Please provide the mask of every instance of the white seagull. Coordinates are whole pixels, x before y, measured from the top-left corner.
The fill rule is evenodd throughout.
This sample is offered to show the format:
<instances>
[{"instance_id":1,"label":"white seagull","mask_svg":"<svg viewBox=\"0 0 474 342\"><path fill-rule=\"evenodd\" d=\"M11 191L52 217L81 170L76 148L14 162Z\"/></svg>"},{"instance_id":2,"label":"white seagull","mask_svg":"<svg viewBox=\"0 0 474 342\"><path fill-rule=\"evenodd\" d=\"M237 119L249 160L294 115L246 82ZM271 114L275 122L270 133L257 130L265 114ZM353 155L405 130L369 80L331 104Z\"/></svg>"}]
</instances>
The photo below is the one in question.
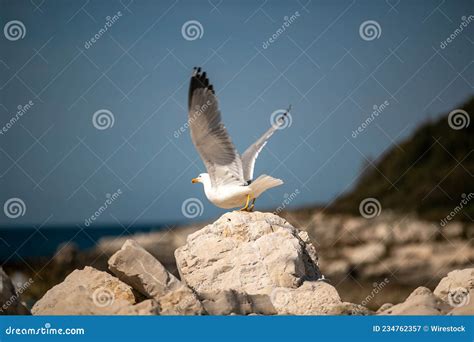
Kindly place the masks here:
<instances>
[{"instance_id":1,"label":"white seagull","mask_svg":"<svg viewBox=\"0 0 474 342\"><path fill-rule=\"evenodd\" d=\"M189 116L188 121L192 140L206 167L208 173L202 173L197 177L192 179L192 183L202 183L207 198L216 206L227 209L243 206L240 210L252 211L256 200L264 191L283 184L282 180L263 174L253 181L253 176L255 161L259 153L273 134L286 120L289 109L278 118L277 122L240 156L236 150L224 125L221 121L221 114L218 106L218 102L213 87L209 82L205 72L201 72L201 68L195 68L190 83L188 104Z\"/></svg>"}]
</instances>

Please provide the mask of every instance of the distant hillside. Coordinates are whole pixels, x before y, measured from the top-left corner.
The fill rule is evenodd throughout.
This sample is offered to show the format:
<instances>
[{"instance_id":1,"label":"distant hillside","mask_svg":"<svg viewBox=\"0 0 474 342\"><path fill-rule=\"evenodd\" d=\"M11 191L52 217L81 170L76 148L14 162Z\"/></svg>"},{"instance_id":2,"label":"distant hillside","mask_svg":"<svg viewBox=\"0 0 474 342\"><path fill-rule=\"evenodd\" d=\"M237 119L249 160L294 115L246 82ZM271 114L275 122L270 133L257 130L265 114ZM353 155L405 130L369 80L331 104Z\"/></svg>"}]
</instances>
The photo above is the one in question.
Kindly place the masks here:
<instances>
[{"instance_id":1,"label":"distant hillside","mask_svg":"<svg viewBox=\"0 0 474 342\"><path fill-rule=\"evenodd\" d=\"M428 219L441 220L453 211L457 212L455 216L455 220L470 221L474 220L474 194L468 195L474 192L474 121L468 127L456 130L449 126L448 113L438 120L424 124L408 139L393 147L374 163L375 167L368 167L353 190L339 198L329 209L334 212L344 212L357 213L360 202L365 198L374 197L380 201L383 209L389 208L396 211L409 212L415 212ZM470 115L470 119L474 120L474 96L469 101L460 107Z\"/></svg>"}]
</instances>

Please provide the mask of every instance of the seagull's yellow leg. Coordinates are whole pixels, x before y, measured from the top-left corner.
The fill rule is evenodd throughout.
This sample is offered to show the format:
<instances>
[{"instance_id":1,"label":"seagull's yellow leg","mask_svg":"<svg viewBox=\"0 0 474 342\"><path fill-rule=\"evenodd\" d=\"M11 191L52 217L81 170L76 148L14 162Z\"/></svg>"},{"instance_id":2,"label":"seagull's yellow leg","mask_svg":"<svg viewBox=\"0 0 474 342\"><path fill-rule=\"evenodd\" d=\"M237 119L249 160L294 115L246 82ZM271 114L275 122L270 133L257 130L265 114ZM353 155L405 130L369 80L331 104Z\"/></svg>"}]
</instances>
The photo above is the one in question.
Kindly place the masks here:
<instances>
[{"instance_id":1,"label":"seagull's yellow leg","mask_svg":"<svg viewBox=\"0 0 474 342\"><path fill-rule=\"evenodd\" d=\"M248 211L253 211L253 210L255 206L255 204L256 198L253 198L252 202L249 208L248 207Z\"/></svg>"},{"instance_id":2,"label":"seagull's yellow leg","mask_svg":"<svg viewBox=\"0 0 474 342\"><path fill-rule=\"evenodd\" d=\"M247 198L246 203L244 207L239 210L241 211L247 211L248 209L250 199L250 195L247 195Z\"/></svg>"}]
</instances>

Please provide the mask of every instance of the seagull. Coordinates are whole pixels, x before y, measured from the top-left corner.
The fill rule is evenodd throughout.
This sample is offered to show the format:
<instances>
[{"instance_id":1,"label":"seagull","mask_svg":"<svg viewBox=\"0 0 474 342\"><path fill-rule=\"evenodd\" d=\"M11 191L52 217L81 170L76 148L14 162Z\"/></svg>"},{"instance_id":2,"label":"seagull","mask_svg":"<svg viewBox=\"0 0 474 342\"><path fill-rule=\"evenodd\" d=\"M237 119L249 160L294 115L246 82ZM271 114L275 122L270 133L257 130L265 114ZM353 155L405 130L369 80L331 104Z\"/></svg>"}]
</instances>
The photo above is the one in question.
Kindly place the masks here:
<instances>
[{"instance_id":1,"label":"seagull","mask_svg":"<svg viewBox=\"0 0 474 342\"><path fill-rule=\"evenodd\" d=\"M215 91L205 72L201 72L201 68L195 67L190 82L188 104L189 115L188 120L191 138L208 172L202 173L192 179L192 183L203 183L205 194L209 201L218 207L226 209L241 207L240 211L252 211L255 205L255 201L262 193L271 188L281 185L283 181L264 174L253 180L253 176L256 159L270 137L284 124L291 107L282 115L276 121L267 131L240 156L233 144L229 135L224 125L221 121L221 116Z\"/></svg>"}]
</instances>

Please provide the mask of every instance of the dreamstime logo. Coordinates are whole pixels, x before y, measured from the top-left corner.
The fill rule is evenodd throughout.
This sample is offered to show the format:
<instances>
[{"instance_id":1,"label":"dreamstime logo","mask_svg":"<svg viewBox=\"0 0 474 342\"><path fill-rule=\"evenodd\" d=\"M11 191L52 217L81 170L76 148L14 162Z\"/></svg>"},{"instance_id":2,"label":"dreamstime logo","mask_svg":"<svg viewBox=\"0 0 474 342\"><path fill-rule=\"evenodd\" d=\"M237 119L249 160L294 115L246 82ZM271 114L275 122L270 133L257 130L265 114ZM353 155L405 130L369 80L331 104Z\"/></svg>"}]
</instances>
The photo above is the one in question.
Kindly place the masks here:
<instances>
[{"instance_id":1,"label":"dreamstime logo","mask_svg":"<svg viewBox=\"0 0 474 342\"><path fill-rule=\"evenodd\" d=\"M460 130L469 126L470 122L470 118L469 114L465 111L461 109L456 109L452 111L451 111L448 116L448 123L451 128L455 130Z\"/></svg>"},{"instance_id":2,"label":"dreamstime logo","mask_svg":"<svg viewBox=\"0 0 474 342\"><path fill-rule=\"evenodd\" d=\"M25 26L21 21L17 20L15 20L8 22L4 27L4 34L7 39L11 41L16 41L24 38L26 34L26 30Z\"/></svg>"},{"instance_id":3,"label":"dreamstime logo","mask_svg":"<svg viewBox=\"0 0 474 342\"><path fill-rule=\"evenodd\" d=\"M195 20L189 20L182 25L181 31L183 38L189 41L193 41L202 38L204 33L204 29L202 25L199 21Z\"/></svg>"},{"instance_id":4,"label":"dreamstime logo","mask_svg":"<svg viewBox=\"0 0 474 342\"><path fill-rule=\"evenodd\" d=\"M26 206L23 200L19 198L9 198L4 204L4 212L5 214L8 218L15 219L21 216L24 216L26 212Z\"/></svg>"},{"instance_id":5,"label":"dreamstime logo","mask_svg":"<svg viewBox=\"0 0 474 342\"><path fill-rule=\"evenodd\" d=\"M283 18L284 20L283 24L265 41L262 44L263 49L266 49L278 39L286 30L288 28L300 17L300 14L297 10L295 13L290 16L286 16Z\"/></svg>"},{"instance_id":6,"label":"dreamstime logo","mask_svg":"<svg viewBox=\"0 0 474 342\"><path fill-rule=\"evenodd\" d=\"M462 198L459 204L455 207L453 209L447 216L440 221L440 226L445 227L449 221L451 221L458 213L462 211L464 207L466 207L469 202L474 198L474 193L471 193L467 194L463 193L462 195L461 193L461 199Z\"/></svg>"},{"instance_id":7,"label":"dreamstime logo","mask_svg":"<svg viewBox=\"0 0 474 342\"><path fill-rule=\"evenodd\" d=\"M177 130L175 130L173 135L176 139L180 137L189 127L190 125L204 113L206 112L208 108L212 105L213 102L211 100L207 100L202 106L196 105L194 110L190 115L188 121Z\"/></svg>"},{"instance_id":8,"label":"dreamstime logo","mask_svg":"<svg viewBox=\"0 0 474 342\"><path fill-rule=\"evenodd\" d=\"M270 121L271 125L280 130L290 127L292 124L292 118L291 113L287 110L282 109L278 109L272 113L270 117Z\"/></svg>"},{"instance_id":9,"label":"dreamstime logo","mask_svg":"<svg viewBox=\"0 0 474 342\"><path fill-rule=\"evenodd\" d=\"M274 211L274 214L278 215L279 214L300 194L300 190L299 189L295 189L295 191L290 194L286 193L284 195L284 199L280 206Z\"/></svg>"},{"instance_id":10,"label":"dreamstime logo","mask_svg":"<svg viewBox=\"0 0 474 342\"><path fill-rule=\"evenodd\" d=\"M474 22L474 15L469 15L468 17L464 16L460 17L462 21L458 28L455 29L445 40L440 43L440 47L441 49L445 49L448 45L456 39L473 20Z\"/></svg>"},{"instance_id":11,"label":"dreamstime logo","mask_svg":"<svg viewBox=\"0 0 474 342\"><path fill-rule=\"evenodd\" d=\"M94 45L123 15L121 11L118 11L117 13L112 16L108 16L107 15L105 24L101 27L97 33L84 43L84 48L88 49Z\"/></svg>"},{"instance_id":12,"label":"dreamstime logo","mask_svg":"<svg viewBox=\"0 0 474 342\"><path fill-rule=\"evenodd\" d=\"M114 116L112 112L106 109L100 109L94 113L92 118L92 122L95 128L99 130L104 130L113 127L115 120Z\"/></svg>"},{"instance_id":13,"label":"dreamstime logo","mask_svg":"<svg viewBox=\"0 0 474 342\"><path fill-rule=\"evenodd\" d=\"M114 202L122 195L122 193L121 189L117 189L117 191L112 194L108 193L105 195L106 199L102 205L89 217L84 221L85 226L88 227L99 217L100 217L102 213L106 211L112 204Z\"/></svg>"},{"instance_id":14,"label":"dreamstime logo","mask_svg":"<svg viewBox=\"0 0 474 342\"><path fill-rule=\"evenodd\" d=\"M469 292L467 288L460 287L453 290L449 290L448 296L448 300L449 304L453 307L461 307L466 305L469 304L470 298Z\"/></svg>"},{"instance_id":15,"label":"dreamstime logo","mask_svg":"<svg viewBox=\"0 0 474 342\"><path fill-rule=\"evenodd\" d=\"M362 39L366 41L371 41L380 38L382 31L380 24L376 21L372 20L367 20L360 25L359 30L359 34Z\"/></svg>"},{"instance_id":16,"label":"dreamstime logo","mask_svg":"<svg viewBox=\"0 0 474 342\"><path fill-rule=\"evenodd\" d=\"M287 306L291 299L291 294L290 294L288 289L279 287L273 289L270 295L270 299L272 304L277 308Z\"/></svg>"},{"instance_id":17,"label":"dreamstime logo","mask_svg":"<svg viewBox=\"0 0 474 342\"><path fill-rule=\"evenodd\" d=\"M376 198L364 198L366 199L362 200L359 206L359 211L360 213L364 218L371 219L375 217L380 215L382 209L381 204Z\"/></svg>"},{"instance_id":18,"label":"dreamstime logo","mask_svg":"<svg viewBox=\"0 0 474 342\"><path fill-rule=\"evenodd\" d=\"M92 298L94 304L99 307L104 307L112 305L114 303L115 297L114 293L109 289L104 287L101 287L96 289L93 293Z\"/></svg>"},{"instance_id":19,"label":"dreamstime logo","mask_svg":"<svg viewBox=\"0 0 474 342\"><path fill-rule=\"evenodd\" d=\"M381 282L380 283L374 282L373 284L373 288L370 294L367 296L365 298L361 303L363 306L367 306L368 303L373 300L378 293L390 282L388 278L386 278Z\"/></svg>"},{"instance_id":20,"label":"dreamstime logo","mask_svg":"<svg viewBox=\"0 0 474 342\"><path fill-rule=\"evenodd\" d=\"M385 100L384 102L379 105L375 105L373 106L373 110L372 112L361 125L357 127L357 129L352 132L352 136L354 139L368 127L379 115L383 113L383 112L390 104L388 100Z\"/></svg>"},{"instance_id":21,"label":"dreamstime logo","mask_svg":"<svg viewBox=\"0 0 474 342\"><path fill-rule=\"evenodd\" d=\"M34 106L34 103L31 99L29 102L24 105L18 105L17 108L17 112L12 116L8 122L6 122L4 126L0 128L0 135L4 135L11 128L16 124L16 122Z\"/></svg>"},{"instance_id":22,"label":"dreamstime logo","mask_svg":"<svg viewBox=\"0 0 474 342\"><path fill-rule=\"evenodd\" d=\"M45 335L49 336L54 335L85 335L85 328L60 328L52 327L51 323L47 322L43 325L45 326L35 327L27 327L28 328L23 327L9 326L4 330L6 335L21 336L34 336L41 335L39 336Z\"/></svg>"},{"instance_id":23,"label":"dreamstime logo","mask_svg":"<svg viewBox=\"0 0 474 342\"><path fill-rule=\"evenodd\" d=\"M15 284L15 292L11 297L6 300L0 308L0 313L6 312L10 306L16 304L20 301L20 297L34 282L34 280L30 277L26 282L18 284Z\"/></svg>"},{"instance_id":24,"label":"dreamstime logo","mask_svg":"<svg viewBox=\"0 0 474 342\"><path fill-rule=\"evenodd\" d=\"M202 215L204 210L203 204L199 199L195 198L188 198L182 203L181 210L183 215L187 218L195 218Z\"/></svg>"}]
</instances>

